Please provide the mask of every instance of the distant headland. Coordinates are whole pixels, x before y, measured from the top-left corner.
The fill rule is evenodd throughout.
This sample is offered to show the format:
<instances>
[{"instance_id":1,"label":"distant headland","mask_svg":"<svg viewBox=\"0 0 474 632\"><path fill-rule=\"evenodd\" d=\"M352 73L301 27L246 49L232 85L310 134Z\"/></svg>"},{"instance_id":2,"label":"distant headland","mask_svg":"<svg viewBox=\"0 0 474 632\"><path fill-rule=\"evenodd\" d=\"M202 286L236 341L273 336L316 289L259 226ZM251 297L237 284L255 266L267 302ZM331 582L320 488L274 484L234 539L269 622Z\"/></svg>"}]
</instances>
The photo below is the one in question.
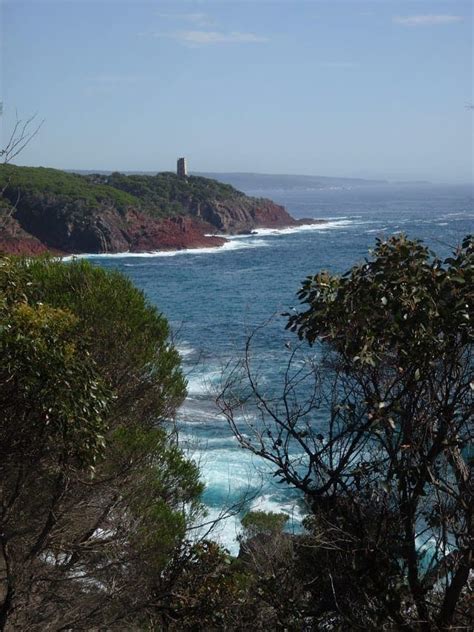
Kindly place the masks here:
<instances>
[{"instance_id":1,"label":"distant headland","mask_svg":"<svg viewBox=\"0 0 474 632\"><path fill-rule=\"evenodd\" d=\"M259 228L287 228L323 220L296 220L281 206L266 198L249 197L231 185L204 176L188 175L186 159L179 158L176 173L166 172L149 175L128 175L117 172L107 173L77 173L42 167L22 167L9 164L0 165L0 190L4 191L0 199L0 252L32 255L50 251L60 254L139 252L222 246L226 241L225 235L245 234Z\"/></svg>"}]
</instances>

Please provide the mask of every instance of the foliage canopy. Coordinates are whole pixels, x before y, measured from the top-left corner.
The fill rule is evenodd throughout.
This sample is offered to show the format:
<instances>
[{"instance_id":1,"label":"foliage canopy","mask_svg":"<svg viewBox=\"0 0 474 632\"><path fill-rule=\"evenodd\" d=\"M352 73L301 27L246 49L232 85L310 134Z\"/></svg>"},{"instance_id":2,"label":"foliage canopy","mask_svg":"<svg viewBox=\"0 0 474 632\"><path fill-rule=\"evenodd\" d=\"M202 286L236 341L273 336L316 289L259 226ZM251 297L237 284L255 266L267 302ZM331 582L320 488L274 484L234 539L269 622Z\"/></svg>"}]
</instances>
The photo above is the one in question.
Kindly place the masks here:
<instances>
[{"instance_id":1,"label":"foliage canopy","mask_svg":"<svg viewBox=\"0 0 474 632\"><path fill-rule=\"evenodd\" d=\"M172 173L159 173L155 175L128 175L115 172L109 175L96 174L90 175L82 175L44 167L22 167L10 164L0 164L0 190L3 191L2 204L5 208L12 207L38 209L56 209L75 217L81 217L112 206L123 213L130 207L157 218L188 214L191 208L201 203L210 202L226 202L244 197L244 194L229 185L211 179L195 176L181 178Z\"/></svg>"}]
</instances>

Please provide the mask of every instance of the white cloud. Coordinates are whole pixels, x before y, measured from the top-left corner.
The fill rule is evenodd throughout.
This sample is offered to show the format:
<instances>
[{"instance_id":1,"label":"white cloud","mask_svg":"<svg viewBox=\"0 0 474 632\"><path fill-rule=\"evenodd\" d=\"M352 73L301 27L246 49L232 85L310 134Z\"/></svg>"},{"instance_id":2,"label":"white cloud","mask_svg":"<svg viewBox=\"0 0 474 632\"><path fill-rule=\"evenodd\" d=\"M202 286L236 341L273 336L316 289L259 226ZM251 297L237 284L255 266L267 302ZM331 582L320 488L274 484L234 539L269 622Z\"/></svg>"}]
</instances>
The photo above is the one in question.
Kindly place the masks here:
<instances>
[{"instance_id":1,"label":"white cloud","mask_svg":"<svg viewBox=\"0 0 474 632\"><path fill-rule=\"evenodd\" d=\"M166 34L156 34L160 37L170 37L184 44L192 46L199 46L221 44L263 43L268 41L267 38L253 33L231 32L206 31L202 30L184 30Z\"/></svg>"},{"instance_id":2,"label":"white cloud","mask_svg":"<svg viewBox=\"0 0 474 632\"><path fill-rule=\"evenodd\" d=\"M394 23L409 27L426 26L450 24L459 22L463 20L463 17L458 15L438 14L427 14L425 15L401 16L397 16L392 19Z\"/></svg>"}]
</instances>

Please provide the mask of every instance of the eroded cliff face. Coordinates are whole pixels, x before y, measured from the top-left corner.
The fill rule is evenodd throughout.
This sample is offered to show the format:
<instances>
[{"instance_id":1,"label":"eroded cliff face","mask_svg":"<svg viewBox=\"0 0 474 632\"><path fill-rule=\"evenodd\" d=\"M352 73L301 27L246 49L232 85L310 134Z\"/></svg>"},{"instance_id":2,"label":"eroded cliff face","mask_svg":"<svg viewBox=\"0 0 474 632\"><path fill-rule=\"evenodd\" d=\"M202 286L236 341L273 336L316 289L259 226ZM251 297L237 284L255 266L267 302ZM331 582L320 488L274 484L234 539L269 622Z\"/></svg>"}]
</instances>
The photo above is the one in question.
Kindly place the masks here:
<instances>
[{"instance_id":1,"label":"eroded cliff face","mask_svg":"<svg viewBox=\"0 0 474 632\"><path fill-rule=\"evenodd\" d=\"M17 244L16 249L20 251L22 242L24 251L32 254L49 250L66 253L103 253L136 252L219 246L225 243L225 238L208 235L214 231L212 226L196 218L184 216L162 219L155 219L135 209L129 209L124 213L119 213L115 208L109 207L97 212L78 217L69 215L56 208L46 208L32 212L22 206L17 212L14 222L17 228L15 238ZM0 239L0 251L12 252L13 239Z\"/></svg>"}]
</instances>

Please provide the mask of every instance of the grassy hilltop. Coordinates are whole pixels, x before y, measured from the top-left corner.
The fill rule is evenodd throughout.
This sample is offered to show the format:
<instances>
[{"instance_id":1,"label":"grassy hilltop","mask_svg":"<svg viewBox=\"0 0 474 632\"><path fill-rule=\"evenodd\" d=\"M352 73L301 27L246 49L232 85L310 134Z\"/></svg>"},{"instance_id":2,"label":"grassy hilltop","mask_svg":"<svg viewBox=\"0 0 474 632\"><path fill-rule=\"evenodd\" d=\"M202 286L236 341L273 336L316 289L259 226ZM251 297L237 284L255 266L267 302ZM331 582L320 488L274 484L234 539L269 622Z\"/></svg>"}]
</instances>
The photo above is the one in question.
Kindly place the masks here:
<instances>
[{"instance_id":1,"label":"grassy hilltop","mask_svg":"<svg viewBox=\"0 0 474 632\"><path fill-rule=\"evenodd\" d=\"M34 197L45 197L72 206L76 205L80 209L98 209L104 206L113 206L122 212L131 205L154 217L166 217L187 213L190 201L205 202L210 200L226 202L243 198L245 195L230 185L218 182L212 179L196 176L181 178L170 172L160 173L153 175L126 175L116 172L109 175L81 175L56 169L40 167L24 167L12 165L0 165L0 188L5 188L4 197L8 203L15 203L18 194Z\"/></svg>"}]
</instances>

